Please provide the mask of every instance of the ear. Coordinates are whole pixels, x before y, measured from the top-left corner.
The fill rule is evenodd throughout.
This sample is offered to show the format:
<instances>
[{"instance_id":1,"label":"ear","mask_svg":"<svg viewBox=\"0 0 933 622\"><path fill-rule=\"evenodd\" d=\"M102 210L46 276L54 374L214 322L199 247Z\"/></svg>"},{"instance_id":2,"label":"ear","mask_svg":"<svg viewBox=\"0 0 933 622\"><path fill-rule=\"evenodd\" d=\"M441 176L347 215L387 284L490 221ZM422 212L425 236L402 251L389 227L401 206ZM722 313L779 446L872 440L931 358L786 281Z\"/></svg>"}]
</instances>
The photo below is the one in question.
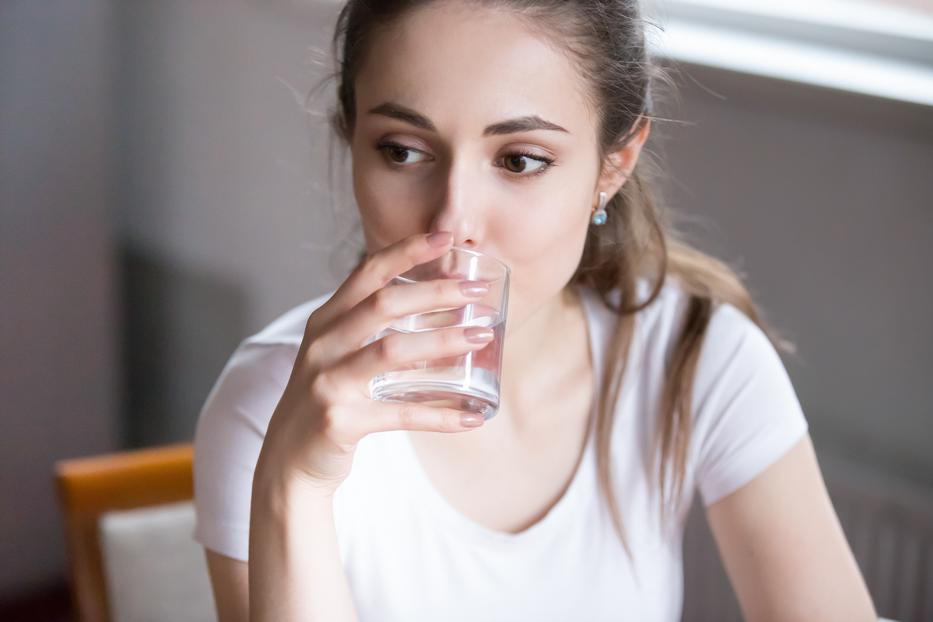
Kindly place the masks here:
<instances>
[{"instance_id":1,"label":"ear","mask_svg":"<svg viewBox=\"0 0 933 622\"><path fill-rule=\"evenodd\" d=\"M607 155L596 189L596 196L601 192L606 192L607 196L612 197L618 192L631 175L636 164L642 148L650 133L651 119L642 117L636 124L637 130L623 146Z\"/></svg>"}]
</instances>

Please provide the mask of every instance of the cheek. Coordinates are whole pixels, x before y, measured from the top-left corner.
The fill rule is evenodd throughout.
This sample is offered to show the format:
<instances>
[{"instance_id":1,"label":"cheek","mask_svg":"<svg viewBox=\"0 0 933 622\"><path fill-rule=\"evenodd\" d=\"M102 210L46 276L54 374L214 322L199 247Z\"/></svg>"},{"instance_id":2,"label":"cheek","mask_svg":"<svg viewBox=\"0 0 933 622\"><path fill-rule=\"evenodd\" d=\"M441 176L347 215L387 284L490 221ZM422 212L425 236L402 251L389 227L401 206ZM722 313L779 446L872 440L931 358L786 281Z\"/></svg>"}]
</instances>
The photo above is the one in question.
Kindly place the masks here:
<instances>
[{"instance_id":1,"label":"cheek","mask_svg":"<svg viewBox=\"0 0 933 622\"><path fill-rule=\"evenodd\" d=\"M575 266L582 251L590 215L588 208L595 182L596 164L576 154L565 156L563 163L547 172L539 179L526 183L513 184L504 192L508 195L509 209L503 211L504 218L498 223L497 239L507 239L511 254L523 262L569 262Z\"/></svg>"},{"instance_id":2,"label":"cheek","mask_svg":"<svg viewBox=\"0 0 933 622\"><path fill-rule=\"evenodd\" d=\"M589 193L584 184L569 184L564 180L555 178L553 182L530 183L527 189L515 191L508 208L499 212L500 217L496 219L495 239L504 241L511 257L524 262L545 259L554 254L564 255L576 253L578 248L581 252L589 215L586 208Z\"/></svg>"},{"instance_id":3,"label":"cheek","mask_svg":"<svg viewBox=\"0 0 933 622\"><path fill-rule=\"evenodd\" d=\"M532 254L540 251L549 245L578 237L586 215L585 200L578 189L553 188L539 193L529 193L515 199L508 209L501 211L496 224L500 235L512 238L512 247L525 249L524 254Z\"/></svg>"},{"instance_id":4,"label":"cheek","mask_svg":"<svg viewBox=\"0 0 933 622\"><path fill-rule=\"evenodd\" d=\"M506 251L512 266L512 285L516 295L526 299L533 307L541 303L564 287L575 271L581 257L588 229L589 215L587 208L588 194L585 188L565 188L550 188L536 196L523 199L519 209L509 210L508 217L499 222L495 237Z\"/></svg>"}]
</instances>

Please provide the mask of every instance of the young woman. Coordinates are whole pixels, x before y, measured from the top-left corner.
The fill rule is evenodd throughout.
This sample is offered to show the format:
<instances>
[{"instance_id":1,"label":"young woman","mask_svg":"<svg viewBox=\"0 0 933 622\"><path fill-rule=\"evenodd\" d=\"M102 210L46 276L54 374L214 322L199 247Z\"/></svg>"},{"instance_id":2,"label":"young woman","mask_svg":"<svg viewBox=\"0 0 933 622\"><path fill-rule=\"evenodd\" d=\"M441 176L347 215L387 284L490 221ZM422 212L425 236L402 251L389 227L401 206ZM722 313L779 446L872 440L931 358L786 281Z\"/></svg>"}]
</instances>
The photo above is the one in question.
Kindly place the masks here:
<instances>
[{"instance_id":1,"label":"young woman","mask_svg":"<svg viewBox=\"0 0 933 622\"><path fill-rule=\"evenodd\" d=\"M876 614L823 485L803 413L772 340L741 282L726 266L676 240L657 210L639 156L651 128L653 94L659 73L647 57L637 0L351 0L340 12L334 43L339 62L335 129L352 153L353 185L366 242L365 257L337 290L294 309L239 345L207 400L196 431L196 538L206 547L220 620L404 621L679 621L682 607L681 539L686 512L697 490L747 620L869 622ZM489 338L451 329L364 342L399 316L470 302L470 287L451 280L389 287L390 278L447 251L453 245L479 250L505 261L512 272L499 413L484 424L455 410L372 401L366 385L375 374L417 360L455 355L487 346Z\"/></svg>"}]
</instances>

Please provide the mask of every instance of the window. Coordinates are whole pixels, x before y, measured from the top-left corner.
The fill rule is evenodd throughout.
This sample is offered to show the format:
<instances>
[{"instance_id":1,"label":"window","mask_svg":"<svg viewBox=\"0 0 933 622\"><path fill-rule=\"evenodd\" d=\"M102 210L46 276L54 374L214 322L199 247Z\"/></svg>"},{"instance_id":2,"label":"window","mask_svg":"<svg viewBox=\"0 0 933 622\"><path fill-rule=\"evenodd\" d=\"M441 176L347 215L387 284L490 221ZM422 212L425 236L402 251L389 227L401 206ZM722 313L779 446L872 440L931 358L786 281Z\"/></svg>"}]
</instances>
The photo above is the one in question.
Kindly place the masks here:
<instances>
[{"instance_id":1,"label":"window","mask_svg":"<svg viewBox=\"0 0 933 622\"><path fill-rule=\"evenodd\" d=\"M643 0L647 16L661 28L649 28L649 43L656 55L684 62L719 67L933 106L933 0L725 0Z\"/></svg>"},{"instance_id":2,"label":"window","mask_svg":"<svg viewBox=\"0 0 933 622\"><path fill-rule=\"evenodd\" d=\"M901 9L916 12L930 16L933 16L933 0L849 0L853 3L860 3L876 5L880 8L888 8Z\"/></svg>"}]
</instances>

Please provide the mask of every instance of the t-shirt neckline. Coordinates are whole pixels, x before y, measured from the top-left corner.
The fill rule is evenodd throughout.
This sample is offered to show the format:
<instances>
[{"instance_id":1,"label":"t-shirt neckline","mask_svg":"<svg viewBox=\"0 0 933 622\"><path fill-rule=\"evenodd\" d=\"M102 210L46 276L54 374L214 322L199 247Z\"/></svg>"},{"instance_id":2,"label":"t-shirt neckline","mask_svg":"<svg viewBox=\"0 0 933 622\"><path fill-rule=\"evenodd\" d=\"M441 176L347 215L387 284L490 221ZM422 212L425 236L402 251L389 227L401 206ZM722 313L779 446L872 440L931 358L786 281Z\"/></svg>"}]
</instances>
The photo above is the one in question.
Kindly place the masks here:
<instances>
[{"instance_id":1,"label":"t-shirt neckline","mask_svg":"<svg viewBox=\"0 0 933 622\"><path fill-rule=\"evenodd\" d=\"M421 489L419 499L425 501L432 518L444 520L460 538L469 538L478 543L494 544L497 548L522 546L561 534L558 526L567 521L573 511L578 511L581 506L579 499L584 489L592 483L595 475L593 431L597 414L600 380L602 376L600 351L596 335L597 330L593 294L585 286L577 285L585 318L593 375L593 398L586 440L582 457L568 487L552 508L541 519L517 534L491 529L476 522L452 506L435 487L424 471L407 430L400 431L398 436L403 447L402 452L409 468L405 470L412 475L416 488Z\"/></svg>"}]
</instances>

